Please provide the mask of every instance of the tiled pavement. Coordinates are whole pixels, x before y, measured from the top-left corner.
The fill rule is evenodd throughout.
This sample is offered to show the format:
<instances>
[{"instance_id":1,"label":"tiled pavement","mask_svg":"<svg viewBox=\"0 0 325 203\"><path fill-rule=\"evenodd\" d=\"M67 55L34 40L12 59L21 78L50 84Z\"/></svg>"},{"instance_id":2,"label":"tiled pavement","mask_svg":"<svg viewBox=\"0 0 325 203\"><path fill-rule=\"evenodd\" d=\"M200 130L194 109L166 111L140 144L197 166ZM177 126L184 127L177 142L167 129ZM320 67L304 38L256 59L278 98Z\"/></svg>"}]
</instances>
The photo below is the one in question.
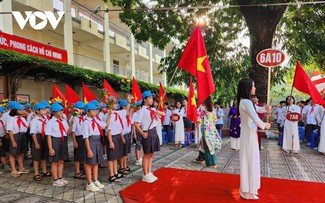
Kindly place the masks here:
<instances>
[{"instance_id":1,"label":"tiled pavement","mask_svg":"<svg viewBox=\"0 0 325 203\"><path fill-rule=\"evenodd\" d=\"M133 153L129 158L129 166L135 170L119 183L108 183L108 172L107 168L101 168L99 173L100 181L106 185L106 188L96 193L92 193L84 190L86 181L73 179L74 170L73 163L66 163L64 177L71 182L64 187L58 188L53 187L51 178L45 178L40 182L33 181L33 173L25 174L18 178L12 178L9 173L0 176L0 202L28 202L32 203L41 202L122 202L119 193L120 190L140 180L142 172L140 167L133 165L134 161ZM264 139L261 154L261 175L265 177L269 177L318 182L325 182L325 155L317 153L317 151L301 145L301 150L298 155L287 154L280 150L276 140L270 140ZM198 154L196 147L192 145L180 150L174 150L172 146L168 145L162 146L161 151L155 154L154 162L153 166L154 170L163 167L169 167L196 170L217 172L235 174L239 174L239 152L230 149L230 140L226 137L223 141L223 148L217 152L217 158L218 162L217 169L207 168L202 164L193 163ZM29 167L30 160L25 160L25 165ZM70 142L69 150L73 148Z\"/></svg>"}]
</instances>

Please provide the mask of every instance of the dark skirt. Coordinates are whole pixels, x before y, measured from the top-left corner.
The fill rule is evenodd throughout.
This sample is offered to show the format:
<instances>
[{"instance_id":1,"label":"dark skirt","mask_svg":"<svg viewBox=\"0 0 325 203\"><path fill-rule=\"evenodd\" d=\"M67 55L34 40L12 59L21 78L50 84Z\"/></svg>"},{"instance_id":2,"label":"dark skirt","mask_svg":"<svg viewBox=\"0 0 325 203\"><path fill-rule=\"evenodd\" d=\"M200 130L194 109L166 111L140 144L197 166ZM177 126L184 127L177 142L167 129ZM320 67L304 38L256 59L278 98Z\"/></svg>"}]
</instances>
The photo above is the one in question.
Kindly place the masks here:
<instances>
[{"instance_id":1,"label":"dark skirt","mask_svg":"<svg viewBox=\"0 0 325 203\"><path fill-rule=\"evenodd\" d=\"M1 137L0 140L1 144L0 149L0 157L5 157L7 156L7 152L9 152L9 140L7 138L3 137Z\"/></svg>"},{"instance_id":2,"label":"dark skirt","mask_svg":"<svg viewBox=\"0 0 325 203\"><path fill-rule=\"evenodd\" d=\"M49 156L49 159L50 163L61 161L63 161L67 159L68 157L67 146L66 148L67 142L67 137L64 137L64 142L62 142L61 138L55 137L51 137L52 141L52 148L54 149L55 153L55 155L53 156Z\"/></svg>"},{"instance_id":3,"label":"dark skirt","mask_svg":"<svg viewBox=\"0 0 325 203\"><path fill-rule=\"evenodd\" d=\"M36 137L38 142L40 146L40 149L37 149L36 150L34 140L31 145L31 150L32 160L34 161L47 160L49 156L49 151L48 147L47 136L44 136L44 139L41 134L36 134Z\"/></svg>"},{"instance_id":4,"label":"dark skirt","mask_svg":"<svg viewBox=\"0 0 325 203\"><path fill-rule=\"evenodd\" d=\"M20 154L25 154L27 151L26 145L27 139L26 133L18 133L14 134L14 139L17 144L17 147L15 148L12 147L12 143L10 138L9 140L10 143L9 148L9 153L14 156Z\"/></svg>"},{"instance_id":5,"label":"dark skirt","mask_svg":"<svg viewBox=\"0 0 325 203\"><path fill-rule=\"evenodd\" d=\"M188 129L192 129L192 123L187 117L183 117L184 127L184 128Z\"/></svg>"},{"instance_id":6,"label":"dark skirt","mask_svg":"<svg viewBox=\"0 0 325 203\"><path fill-rule=\"evenodd\" d=\"M109 141L108 144L106 145L107 153L107 159L108 161L119 160L121 158L122 154L122 140L120 134L116 134L118 135L112 135L112 140L114 144L114 149L110 149L109 146Z\"/></svg>"},{"instance_id":7,"label":"dark skirt","mask_svg":"<svg viewBox=\"0 0 325 203\"><path fill-rule=\"evenodd\" d=\"M131 132L127 133L123 135L125 140L126 140L126 143L122 145L122 156L127 156L130 152L131 154Z\"/></svg>"},{"instance_id":8,"label":"dark skirt","mask_svg":"<svg viewBox=\"0 0 325 203\"><path fill-rule=\"evenodd\" d=\"M78 148L74 148L74 161L77 162L85 162L85 146L83 137L82 135L80 136L76 136L76 141L78 145Z\"/></svg>"},{"instance_id":9,"label":"dark skirt","mask_svg":"<svg viewBox=\"0 0 325 203\"><path fill-rule=\"evenodd\" d=\"M142 138L141 134L137 131L136 132L136 148L137 150L141 150L141 143L143 138Z\"/></svg>"},{"instance_id":10,"label":"dark skirt","mask_svg":"<svg viewBox=\"0 0 325 203\"><path fill-rule=\"evenodd\" d=\"M85 149L84 147L85 162L86 164L95 165L101 163L104 159L103 154L103 150L102 139L100 135L93 135L88 137L90 148L92 152L93 156L92 158L88 158L87 153L86 147Z\"/></svg>"},{"instance_id":11,"label":"dark skirt","mask_svg":"<svg viewBox=\"0 0 325 203\"><path fill-rule=\"evenodd\" d=\"M142 142L141 142L143 149L144 154L155 153L153 152L160 151L160 141L157 133L156 128L155 128L148 130L148 137L146 139L142 139Z\"/></svg>"}]
</instances>

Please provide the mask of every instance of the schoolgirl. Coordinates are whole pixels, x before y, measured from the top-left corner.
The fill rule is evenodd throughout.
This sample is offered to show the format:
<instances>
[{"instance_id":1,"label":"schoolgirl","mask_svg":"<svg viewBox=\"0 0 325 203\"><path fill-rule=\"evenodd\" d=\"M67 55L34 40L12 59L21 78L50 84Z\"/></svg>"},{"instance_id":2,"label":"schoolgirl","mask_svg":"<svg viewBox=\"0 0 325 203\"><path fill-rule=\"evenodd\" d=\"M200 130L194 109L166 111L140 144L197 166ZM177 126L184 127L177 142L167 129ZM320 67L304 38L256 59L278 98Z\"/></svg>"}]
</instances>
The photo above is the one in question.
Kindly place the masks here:
<instances>
[{"instance_id":1,"label":"schoolgirl","mask_svg":"<svg viewBox=\"0 0 325 203\"><path fill-rule=\"evenodd\" d=\"M41 103L39 103L34 106L35 114L36 112L36 117L33 118L30 123L30 133L32 137L31 152L33 162L34 170L34 180L37 181L41 181L43 176L44 177L49 177L52 175L49 171L48 173L46 167L46 162L49 156L49 152L47 140L47 137L45 133L46 124L47 120L44 117L45 113L46 115L45 105ZM42 173L42 178L39 174L39 163L41 163Z\"/></svg>"},{"instance_id":2,"label":"schoolgirl","mask_svg":"<svg viewBox=\"0 0 325 203\"><path fill-rule=\"evenodd\" d=\"M78 179L82 179L86 176L80 172L80 168L81 164L84 164L85 160L85 146L83 136L83 131L82 127L83 123L85 120L84 112L84 108L85 104L81 101L78 101L74 106L74 108L78 109L79 115L73 117L72 136L73 143L74 149L74 165L75 173L74 178Z\"/></svg>"},{"instance_id":3,"label":"schoolgirl","mask_svg":"<svg viewBox=\"0 0 325 203\"><path fill-rule=\"evenodd\" d=\"M7 166L7 153L9 146L9 140L7 139L6 126L6 118L4 114L4 108L0 106L0 157L3 168L6 166ZM1 169L0 174L2 174L5 172L2 170Z\"/></svg>"},{"instance_id":4,"label":"schoolgirl","mask_svg":"<svg viewBox=\"0 0 325 203\"><path fill-rule=\"evenodd\" d=\"M141 108L142 101L140 101L136 103L136 111L135 109L132 115L131 121L132 127L132 133L134 140L136 140L135 148L135 152L136 158L135 165L142 165L142 161L141 150L142 148L141 143L142 137L140 133L136 130L134 125L135 119L137 116L138 112Z\"/></svg>"},{"instance_id":5,"label":"schoolgirl","mask_svg":"<svg viewBox=\"0 0 325 203\"><path fill-rule=\"evenodd\" d=\"M11 110L9 115L10 115L7 127L7 131L9 135L10 139L9 152L10 156L9 157L11 169L11 173L13 177L18 177L23 173L29 173L30 171L24 168L23 161L23 156L26 152L26 144L27 138L26 134L27 130L27 121L20 115L23 113L23 109L24 109L21 104L17 102L13 102L11 105ZM19 168L18 172L16 169L15 162L15 158L17 158Z\"/></svg>"},{"instance_id":6,"label":"schoolgirl","mask_svg":"<svg viewBox=\"0 0 325 203\"><path fill-rule=\"evenodd\" d=\"M143 176L142 181L150 183L154 182L159 179L153 175L152 171L152 163L153 157L153 153L160 150L160 143L159 138L157 134L156 127L156 122L152 122L158 116L165 116L165 112L155 111L150 108L153 103L153 95L150 91L146 91L142 93L143 105L136 118L134 125L137 131L141 134L142 138L142 144L144 155L142 164L143 170Z\"/></svg>"},{"instance_id":7,"label":"schoolgirl","mask_svg":"<svg viewBox=\"0 0 325 203\"><path fill-rule=\"evenodd\" d=\"M87 114L86 118L82 125L84 142L86 151L85 152L85 167L87 183L86 190L96 192L105 187L98 179L98 165L104 160L103 155L102 142L104 135L102 129L108 126L109 120L105 123L96 119L97 111L98 107L90 102L85 105L84 109Z\"/></svg>"},{"instance_id":8,"label":"schoolgirl","mask_svg":"<svg viewBox=\"0 0 325 203\"><path fill-rule=\"evenodd\" d=\"M51 119L47 123L45 133L48 139L49 155L49 160L51 164L51 169L53 180L53 186L60 187L65 185L69 183L68 181L63 178L64 164L64 160L66 160L68 156L67 145L67 135L71 133L72 124L69 129L69 126L66 120L62 119L63 108L59 103L54 103L51 107L51 111L53 115Z\"/></svg>"},{"instance_id":9,"label":"schoolgirl","mask_svg":"<svg viewBox=\"0 0 325 203\"><path fill-rule=\"evenodd\" d=\"M187 116L186 115L184 109L179 101L177 101L176 104L176 108L177 109L173 110L173 114L178 114L180 119L178 121L174 122L175 146L177 148L181 148L184 143L185 139L184 125L183 117Z\"/></svg>"}]
</instances>

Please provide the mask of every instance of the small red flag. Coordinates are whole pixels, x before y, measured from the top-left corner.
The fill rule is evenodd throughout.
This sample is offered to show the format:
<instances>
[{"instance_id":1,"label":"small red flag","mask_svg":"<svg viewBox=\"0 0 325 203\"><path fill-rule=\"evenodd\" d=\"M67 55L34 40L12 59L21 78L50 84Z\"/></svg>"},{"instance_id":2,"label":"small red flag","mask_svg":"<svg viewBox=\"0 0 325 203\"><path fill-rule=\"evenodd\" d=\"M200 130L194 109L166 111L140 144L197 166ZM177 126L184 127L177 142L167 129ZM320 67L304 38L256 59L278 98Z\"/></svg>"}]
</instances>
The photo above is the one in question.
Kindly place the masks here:
<instances>
[{"instance_id":1,"label":"small red flag","mask_svg":"<svg viewBox=\"0 0 325 203\"><path fill-rule=\"evenodd\" d=\"M313 100L314 103L317 104L325 105L325 101L324 100L313 83L309 77L303 69L298 60L296 64L296 69L293 82L293 87L294 87L299 91L307 94L310 95Z\"/></svg>"},{"instance_id":2,"label":"small red flag","mask_svg":"<svg viewBox=\"0 0 325 203\"><path fill-rule=\"evenodd\" d=\"M178 63L178 67L183 69L188 72L192 75L197 78L198 102L199 106L211 93L215 92L215 87L211 72L210 65L206 51L206 50L200 27L198 25L193 32L190 38Z\"/></svg>"},{"instance_id":3,"label":"small red flag","mask_svg":"<svg viewBox=\"0 0 325 203\"><path fill-rule=\"evenodd\" d=\"M158 104L159 104L158 109L160 111L164 111L164 104L167 99L165 92L161 83L160 81L159 93ZM164 115L161 119L162 124L163 123L165 118Z\"/></svg>"},{"instance_id":4,"label":"small red flag","mask_svg":"<svg viewBox=\"0 0 325 203\"><path fill-rule=\"evenodd\" d=\"M80 101L80 97L76 93L67 83L66 86L66 96L67 102L74 104L79 101Z\"/></svg>"},{"instance_id":5,"label":"small red flag","mask_svg":"<svg viewBox=\"0 0 325 203\"><path fill-rule=\"evenodd\" d=\"M195 96L194 90L192 82L192 78L190 78L189 92L188 96L188 100L187 113L186 117L194 123L196 123L197 119L197 108Z\"/></svg>"},{"instance_id":6,"label":"small red flag","mask_svg":"<svg viewBox=\"0 0 325 203\"><path fill-rule=\"evenodd\" d=\"M66 99L62 92L59 89L56 84L54 84L52 90L52 96L55 101L57 101L61 102L64 106L65 108L66 106Z\"/></svg>"},{"instance_id":7,"label":"small red flag","mask_svg":"<svg viewBox=\"0 0 325 203\"><path fill-rule=\"evenodd\" d=\"M86 104L91 101L94 100L98 99L97 98L95 94L83 83L82 82L83 96L83 100L85 104Z\"/></svg>"},{"instance_id":8,"label":"small red flag","mask_svg":"<svg viewBox=\"0 0 325 203\"><path fill-rule=\"evenodd\" d=\"M107 97L112 96L117 99L118 98L119 98L118 94L117 94L105 79L104 78L103 88L107 91L107 95L104 96L104 100L106 101Z\"/></svg>"},{"instance_id":9,"label":"small red flag","mask_svg":"<svg viewBox=\"0 0 325 203\"><path fill-rule=\"evenodd\" d=\"M132 96L132 100L135 104L136 103L142 100L142 94L140 89L134 77L132 79L132 93L131 91Z\"/></svg>"}]
</instances>

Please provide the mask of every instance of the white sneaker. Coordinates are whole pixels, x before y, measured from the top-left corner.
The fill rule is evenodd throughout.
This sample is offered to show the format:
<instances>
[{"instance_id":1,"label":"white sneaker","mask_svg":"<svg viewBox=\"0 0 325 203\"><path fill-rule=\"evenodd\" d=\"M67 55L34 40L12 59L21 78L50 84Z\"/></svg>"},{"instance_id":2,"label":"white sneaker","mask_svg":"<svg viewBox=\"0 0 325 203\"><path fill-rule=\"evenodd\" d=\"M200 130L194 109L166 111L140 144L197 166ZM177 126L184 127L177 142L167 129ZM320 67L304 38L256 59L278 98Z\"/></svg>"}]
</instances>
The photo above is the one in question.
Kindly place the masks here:
<instances>
[{"instance_id":1,"label":"white sneaker","mask_svg":"<svg viewBox=\"0 0 325 203\"><path fill-rule=\"evenodd\" d=\"M139 166L140 165L139 160L136 160L135 163L135 165Z\"/></svg>"},{"instance_id":2,"label":"white sneaker","mask_svg":"<svg viewBox=\"0 0 325 203\"><path fill-rule=\"evenodd\" d=\"M149 175L151 174L146 174L148 175L144 175L142 179L142 181L149 183L152 183L156 181L152 176Z\"/></svg>"},{"instance_id":3,"label":"white sneaker","mask_svg":"<svg viewBox=\"0 0 325 203\"><path fill-rule=\"evenodd\" d=\"M60 187L64 186L63 182L60 181L62 180L57 179L59 180L53 181L52 185L56 187Z\"/></svg>"},{"instance_id":4,"label":"white sneaker","mask_svg":"<svg viewBox=\"0 0 325 203\"><path fill-rule=\"evenodd\" d=\"M151 176L150 177L156 181L157 179L158 181L158 177L154 176L153 173L152 173L147 174Z\"/></svg>"},{"instance_id":5,"label":"white sneaker","mask_svg":"<svg viewBox=\"0 0 325 203\"><path fill-rule=\"evenodd\" d=\"M139 161L139 165L142 165L142 158L141 158L137 161Z\"/></svg>"},{"instance_id":6,"label":"white sneaker","mask_svg":"<svg viewBox=\"0 0 325 203\"><path fill-rule=\"evenodd\" d=\"M63 185L65 185L69 184L69 181L68 181L63 178L59 179Z\"/></svg>"},{"instance_id":7,"label":"white sneaker","mask_svg":"<svg viewBox=\"0 0 325 203\"><path fill-rule=\"evenodd\" d=\"M86 190L88 191L95 192L99 191L100 189L92 182L91 184L87 184Z\"/></svg>"},{"instance_id":8,"label":"white sneaker","mask_svg":"<svg viewBox=\"0 0 325 203\"><path fill-rule=\"evenodd\" d=\"M107 159L107 155L105 153L103 156L104 159Z\"/></svg>"},{"instance_id":9,"label":"white sneaker","mask_svg":"<svg viewBox=\"0 0 325 203\"><path fill-rule=\"evenodd\" d=\"M105 188L105 185L101 184L97 179L94 183L96 187L99 187L97 188L101 189Z\"/></svg>"}]
</instances>

